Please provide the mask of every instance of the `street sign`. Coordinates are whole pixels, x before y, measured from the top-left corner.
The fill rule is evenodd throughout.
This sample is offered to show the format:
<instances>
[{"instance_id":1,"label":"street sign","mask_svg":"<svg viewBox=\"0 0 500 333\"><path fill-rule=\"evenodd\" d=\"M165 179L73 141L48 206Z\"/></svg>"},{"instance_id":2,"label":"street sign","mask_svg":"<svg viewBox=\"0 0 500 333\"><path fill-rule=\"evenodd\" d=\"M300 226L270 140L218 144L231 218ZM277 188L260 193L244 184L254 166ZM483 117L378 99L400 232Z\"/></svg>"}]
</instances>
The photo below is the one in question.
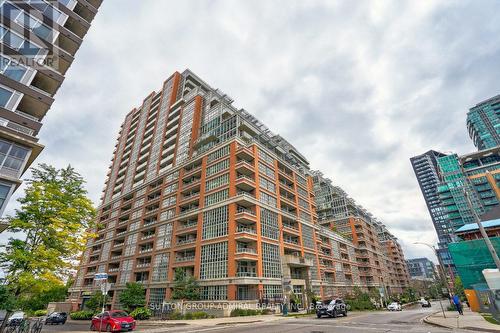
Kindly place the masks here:
<instances>
[{"instance_id":1,"label":"street sign","mask_svg":"<svg viewBox=\"0 0 500 333\"><path fill-rule=\"evenodd\" d=\"M94 281L98 281L107 280L108 278L108 274L106 273L96 273L94 277Z\"/></svg>"},{"instance_id":2,"label":"street sign","mask_svg":"<svg viewBox=\"0 0 500 333\"><path fill-rule=\"evenodd\" d=\"M111 288L111 284L106 282L101 285L101 291L103 295L107 295L107 294Z\"/></svg>"}]
</instances>

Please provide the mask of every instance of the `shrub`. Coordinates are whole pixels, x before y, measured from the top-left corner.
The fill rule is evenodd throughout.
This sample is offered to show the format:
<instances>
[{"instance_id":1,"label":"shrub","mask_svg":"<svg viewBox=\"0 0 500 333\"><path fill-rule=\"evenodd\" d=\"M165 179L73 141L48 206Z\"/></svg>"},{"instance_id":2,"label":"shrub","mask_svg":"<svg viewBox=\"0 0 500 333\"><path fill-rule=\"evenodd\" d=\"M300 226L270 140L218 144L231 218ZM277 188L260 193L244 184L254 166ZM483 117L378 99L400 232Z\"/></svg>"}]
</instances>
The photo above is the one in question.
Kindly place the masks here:
<instances>
[{"instance_id":1,"label":"shrub","mask_svg":"<svg viewBox=\"0 0 500 333\"><path fill-rule=\"evenodd\" d=\"M36 317L39 317L47 315L47 310L45 310L41 309L43 310L38 310L34 311L33 315Z\"/></svg>"},{"instance_id":2,"label":"shrub","mask_svg":"<svg viewBox=\"0 0 500 333\"><path fill-rule=\"evenodd\" d=\"M183 319L188 320L192 320L193 318L193 317L192 313L186 313L183 317Z\"/></svg>"},{"instance_id":3,"label":"shrub","mask_svg":"<svg viewBox=\"0 0 500 333\"><path fill-rule=\"evenodd\" d=\"M138 320L146 320L150 318L151 318L152 314L151 310L147 308L141 307L139 308L137 308L129 314L135 319Z\"/></svg>"},{"instance_id":4,"label":"shrub","mask_svg":"<svg viewBox=\"0 0 500 333\"><path fill-rule=\"evenodd\" d=\"M78 311L70 313L70 318L73 320L88 320L93 318L94 312L92 311L84 310L82 311Z\"/></svg>"},{"instance_id":5,"label":"shrub","mask_svg":"<svg viewBox=\"0 0 500 333\"><path fill-rule=\"evenodd\" d=\"M210 318L214 317L205 312L199 311L197 312L193 312L192 315L193 319L204 319Z\"/></svg>"},{"instance_id":6,"label":"shrub","mask_svg":"<svg viewBox=\"0 0 500 333\"><path fill-rule=\"evenodd\" d=\"M251 309L245 309L235 308L237 309L233 309L230 314L231 317L248 316L263 314L264 311L257 310Z\"/></svg>"},{"instance_id":7,"label":"shrub","mask_svg":"<svg viewBox=\"0 0 500 333\"><path fill-rule=\"evenodd\" d=\"M167 319L172 320L179 320L183 319L183 318L182 314L178 311L174 311L172 312L167 315Z\"/></svg>"},{"instance_id":8,"label":"shrub","mask_svg":"<svg viewBox=\"0 0 500 333\"><path fill-rule=\"evenodd\" d=\"M447 311L456 311L456 306L454 304L450 304L449 306L448 304Z\"/></svg>"}]
</instances>

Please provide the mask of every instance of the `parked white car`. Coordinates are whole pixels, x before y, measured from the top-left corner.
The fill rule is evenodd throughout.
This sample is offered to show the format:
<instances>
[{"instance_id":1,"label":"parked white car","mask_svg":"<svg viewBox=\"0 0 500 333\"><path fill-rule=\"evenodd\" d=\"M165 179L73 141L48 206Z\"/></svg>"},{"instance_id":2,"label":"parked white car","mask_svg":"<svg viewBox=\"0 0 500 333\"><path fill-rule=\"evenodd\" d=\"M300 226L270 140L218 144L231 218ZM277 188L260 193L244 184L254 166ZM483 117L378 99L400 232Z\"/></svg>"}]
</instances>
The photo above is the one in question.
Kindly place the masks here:
<instances>
[{"instance_id":1,"label":"parked white car","mask_svg":"<svg viewBox=\"0 0 500 333\"><path fill-rule=\"evenodd\" d=\"M390 311L402 311L402 308L400 304L396 302L393 302L391 303L387 306L387 309Z\"/></svg>"}]
</instances>

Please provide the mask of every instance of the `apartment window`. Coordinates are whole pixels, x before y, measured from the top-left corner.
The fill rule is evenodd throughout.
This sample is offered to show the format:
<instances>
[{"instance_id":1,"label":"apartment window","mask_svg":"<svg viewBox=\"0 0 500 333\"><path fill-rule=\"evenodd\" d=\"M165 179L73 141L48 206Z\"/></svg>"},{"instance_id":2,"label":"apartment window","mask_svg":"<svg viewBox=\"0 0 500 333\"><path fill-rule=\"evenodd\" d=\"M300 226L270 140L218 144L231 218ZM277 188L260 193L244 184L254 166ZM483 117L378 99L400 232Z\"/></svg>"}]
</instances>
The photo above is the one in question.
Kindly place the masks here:
<instances>
[{"instance_id":1,"label":"apartment window","mask_svg":"<svg viewBox=\"0 0 500 333\"><path fill-rule=\"evenodd\" d=\"M3 42L5 44L16 50L20 53L26 56L32 57L37 56L41 49L42 48L25 39L19 35L15 33L4 27L0 26L0 38Z\"/></svg>"},{"instance_id":2,"label":"apartment window","mask_svg":"<svg viewBox=\"0 0 500 333\"><path fill-rule=\"evenodd\" d=\"M170 185L166 187L165 187L164 191L164 195L166 195L176 191L178 187L178 184L176 183L174 183Z\"/></svg>"},{"instance_id":3,"label":"apartment window","mask_svg":"<svg viewBox=\"0 0 500 333\"><path fill-rule=\"evenodd\" d=\"M200 296L202 300L226 300L227 298L227 286L223 285L218 285L214 286L205 286L201 287L201 291Z\"/></svg>"},{"instance_id":4,"label":"apartment window","mask_svg":"<svg viewBox=\"0 0 500 333\"><path fill-rule=\"evenodd\" d=\"M306 198L308 198L308 192L301 187L299 185L297 188L297 193L298 191L299 195L301 195Z\"/></svg>"},{"instance_id":5,"label":"apartment window","mask_svg":"<svg viewBox=\"0 0 500 333\"><path fill-rule=\"evenodd\" d=\"M228 206L223 206L207 211L203 213L203 226L202 239L208 239L215 238L227 235L228 225Z\"/></svg>"},{"instance_id":6,"label":"apartment window","mask_svg":"<svg viewBox=\"0 0 500 333\"><path fill-rule=\"evenodd\" d=\"M131 216L131 219L135 219L140 217L142 214L142 210L137 210L133 212Z\"/></svg>"},{"instance_id":7,"label":"apartment window","mask_svg":"<svg viewBox=\"0 0 500 333\"><path fill-rule=\"evenodd\" d=\"M301 225L302 235L303 246L309 248L314 249L315 247L313 236L313 228L307 225L303 224Z\"/></svg>"},{"instance_id":8,"label":"apartment window","mask_svg":"<svg viewBox=\"0 0 500 333\"><path fill-rule=\"evenodd\" d=\"M23 165L26 158L29 152L29 150L20 146L10 143L6 141L0 140L0 166L3 168L7 168L15 171L19 171Z\"/></svg>"},{"instance_id":9,"label":"apartment window","mask_svg":"<svg viewBox=\"0 0 500 333\"><path fill-rule=\"evenodd\" d=\"M33 33L39 37L48 41L53 42L56 33L53 29L48 26L44 24L39 20L23 11L17 7L8 2L4 2L0 9L1 11L9 16L10 20L17 22L19 25L23 26L27 29L33 31Z\"/></svg>"},{"instance_id":10,"label":"apartment window","mask_svg":"<svg viewBox=\"0 0 500 333\"><path fill-rule=\"evenodd\" d=\"M107 241L109 242L104 243L102 248L101 255L101 261L106 261L110 258L109 257L111 246L111 241Z\"/></svg>"},{"instance_id":11,"label":"apartment window","mask_svg":"<svg viewBox=\"0 0 500 333\"><path fill-rule=\"evenodd\" d=\"M262 255L263 273L263 277L274 278L279 278L282 276L281 265L281 260L279 252L279 247L270 243L262 242Z\"/></svg>"},{"instance_id":12,"label":"apartment window","mask_svg":"<svg viewBox=\"0 0 500 333\"><path fill-rule=\"evenodd\" d=\"M265 204L267 204L274 207L277 207L277 202L276 198L266 193L262 192L260 194L259 201Z\"/></svg>"},{"instance_id":13,"label":"apartment window","mask_svg":"<svg viewBox=\"0 0 500 333\"><path fill-rule=\"evenodd\" d=\"M208 279L225 278L227 277L227 257L228 251L227 246L227 242L222 242L218 243L212 244L202 246L201 250L200 280Z\"/></svg>"},{"instance_id":14,"label":"apartment window","mask_svg":"<svg viewBox=\"0 0 500 333\"><path fill-rule=\"evenodd\" d=\"M273 168L271 168L263 163L261 162L259 162L259 172L269 177L273 178L275 177L275 173Z\"/></svg>"},{"instance_id":15,"label":"apartment window","mask_svg":"<svg viewBox=\"0 0 500 333\"><path fill-rule=\"evenodd\" d=\"M164 249L166 248L170 248L171 244L172 227L172 223L168 223L158 227L158 229L156 241L156 250Z\"/></svg>"},{"instance_id":16,"label":"apartment window","mask_svg":"<svg viewBox=\"0 0 500 333\"><path fill-rule=\"evenodd\" d=\"M223 157L229 155L230 150L230 146L228 145L226 146L221 148L208 155L207 160L209 163Z\"/></svg>"},{"instance_id":17,"label":"apartment window","mask_svg":"<svg viewBox=\"0 0 500 333\"><path fill-rule=\"evenodd\" d=\"M299 217L304 220L308 222L312 221L311 220L311 216L310 214L305 212L301 210L300 209Z\"/></svg>"},{"instance_id":18,"label":"apartment window","mask_svg":"<svg viewBox=\"0 0 500 333\"><path fill-rule=\"evenodd\" d=\"M154 309L158 308L162 308L161 307L165 299L166 293L166 288L151 288L150 291L149 299L149 303L150 305L154 305ZM154 277L153 278L153 282L155 282Z\"/></svg>"},{"instance_id":19,"label":"apartment window","mask_svg":"<svg viewBox=\"0 0 500 333\"><path fill-rule=\"evenodd\" d=\"M162 212L160 215L160 222L166 221L167 220L175 216L175 207L174 209L170 209Z\"/></svg>"},{"instance_id":20,"label":"apartment window","mask_svg":"<svg viewBox=\"0 0 500 333\"><path fill-rule=\"evenodd\" d=\"M176 198L175 194L174 196L167 197L167 198L163 200L162 205L162 207L166 207L177 204L176 203L177 196Z\"/></svg>"},{"instance_id":21,"label":"apartment window","mask_svg":"<svg viewBox=\"0 0 500 333\"><path fill-rule=\"evenodd\" d=\"M261 235L264 237L270 238L275 240L279 239L278 216L275 212L262 208L261 209L260 219L261 225Z\"/></svg>"},{"instance_id":22,"label":"apartment window","mask_svg":"<svg viewBox=\"0 0 500 333\"><path fill-rule=\"evenodd\" d=\"M303 187L307 187L307 180L297 173L296 175L296 179L298 183L299 184L305 186Z\"/></svg>"},{"instance_id":23,"label":"apartment window","mask_svg":"<svg viewBox=\"0 0 500 333\"><path fill-rule=\"evenodd\" d=\"M206 170L206 175L207 177L215 174L228 168L229 166L229 159L225 159L213 165L208 167Z\"/></svg>"},{"instance_id":24,"label":"apartment window","mask_svg":"<svg viewBox=\"0 0 500 333\"><path fill-rule=\"evenodd\" d=\"M20 82L24 76L24 75L27 71L27 68L25 67L4 56L0 56L0 73L1 73L8 77L12 79Z\"/></svg>"},{"instance_id":25,"label":"apartment window","mask_svg":"<svg viewBox=\"0 0 500 333\"><path fill-rule=\"evenodd\" d=\"M226 199L229 197L229 191L228 189L224 189L224 190L219 191L205 196L205 206L208 206L217 203Z\"/></svg>"},{"instance_id":26,"label":"apartment window","mask_svg":"<svg viewBox=\"0 0 500 333\"><path fill-rule=\"evenodd\" d=\"M169 254L167 253L161 253L163 254L156 255L154 260L153 267L152 278L152 282L165 282L167 281L167 277L169 260Z\"/></svg>"},{"instance_id":27,"label":"apartment window","mask_svg":"<svg viewBox=\"0 0 500 333\"><path fill-rule=\"evenodd\" d=\"M312 260L313 264L310 268L311 279L315 280L319 279L318 274L318 264L316 256L314 254L306 253L305 254L305 258L309 260Z\"/></svg>"},{"instance_id":28,"label":"apartment window","mask_svg":"<svg viewBox=\"0 0 500 333\"><path fill-rule=\"evenodd\" d=\"M12 91L2 87L1 85L0 88L0 105L1 107L5 107L13 94L13 92Z\"/></svg>"},{"instance_id":29,"label":"apartment window","mask_svg":"<svg viewBox=\"0 0 500 333\"><path fill-rule=\"evenodd\" d=\"M281 285L263 285L264 289L264 295L263 295L265 299L278 299L282 297L282 292L283 290Z\"/></svg>"},{"instance_id":30,"label":"apartment window","mask_svg":"<svg viewBox=\"0 0 500 333\"><path fill-rule=\"evenodd\" d=\"M299 206L301 206L303 208L308 210L309 208L309 203L305 200L301 198L299 198ZM301 187L296 187L299 188Z\"/></svg>"},{"instance_id":31,"label":"apartment window","mask_svg":"<svg viewBox=\"0 0 500 333\"><path fill-rule=\"evenodd\" d=\"M271 155L260 149L259 149L258 153L259 157L259 159L268 163L274 165L274 159Z\"/></svg>"},{"instance_id":32,"label":"apartment window","mask_svg":"<svg viewBox=\"0 0 500 333\"><path fill-rule=\"evenodd\" d=\"M225 185L229 183L229 174L227 173L206 181L206 191L209 191L218 187Z\"/></svg>"},{"instance_id":33,"label":"apartment window","mask_svg":"<svg viewBox=\"0 0 500 333\"><path fill-rule=\"evenodd\" d=\"M275 183L263 177L259 177L260 186L265 189L271 192L275 192L276 191L276 187Z\"/></svg>"},{"instance_id":34,"label":"apartment window","mask_svg":"<svg viewBox=\"0 0 500 333\"><path fill-rule=\"evenodd\" d=\"M130 260L126 260L122 261L120 277L120 283L123 284L124 284L130 281L130 278L133 265L133 259L128 259Z\"/></svg>"},{"instance_id":35,"label":"apartment window","mask_svg":"<svg viewBox=\"0 0 500 333\"><path fill-rule=\"evenodd\" d=\"M2 208L7 197L10 191L11 187L11 186L3 184L0 184L0 209Z\"/></svg>"},{"instance_id":36,"label":"apartment window","mask_svg":"<svg viewBox=\"0 0 500 333\"><path fill-rule=\"evenodd\" d=\"M133 208L135 208L139 207L143 205L145 201L145 198L141 198L137 200L133 203Z\"/></svg>"},{"instance_id":37,"label":"apartment window","mask_svg":"<svg viewBox=\"0 0 500 333\"><path fill-rule=\"evenodd\" d=\"M126 245L124 254L125 256L134 255L136 251L136 246L138 235L139 234L135 233L130 235L129 235L126 242Z\"/></svg>"}]
</instances>

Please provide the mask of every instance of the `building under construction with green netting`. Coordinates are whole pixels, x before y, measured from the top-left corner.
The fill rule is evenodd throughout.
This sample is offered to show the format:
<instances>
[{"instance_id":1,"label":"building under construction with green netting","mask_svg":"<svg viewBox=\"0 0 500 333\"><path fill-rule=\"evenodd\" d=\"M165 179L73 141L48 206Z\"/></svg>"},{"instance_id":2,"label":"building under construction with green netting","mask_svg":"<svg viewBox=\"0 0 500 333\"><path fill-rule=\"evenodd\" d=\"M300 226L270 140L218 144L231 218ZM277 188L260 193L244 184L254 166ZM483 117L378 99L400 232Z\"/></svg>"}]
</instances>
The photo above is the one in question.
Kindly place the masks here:
<instances>
[{"instance_id":1,"label":"building under construction with green netting","mask_svg":"<svg viewBox=\"0 0 500 333\"><path fill-rule=\"evenodd\" d=\"M448 244L448 248L455 264L456 269L461 279L465 289L475 289L481 284L485 284L486 282L482 273L483 270L489 268L496 268L495 264L491 255L488 250L487 246L484 239L476 239L474 240L464 241ZM490 239L496 251L500 253L500 237L492 237Z\"/></svg>"}]
</instances>

